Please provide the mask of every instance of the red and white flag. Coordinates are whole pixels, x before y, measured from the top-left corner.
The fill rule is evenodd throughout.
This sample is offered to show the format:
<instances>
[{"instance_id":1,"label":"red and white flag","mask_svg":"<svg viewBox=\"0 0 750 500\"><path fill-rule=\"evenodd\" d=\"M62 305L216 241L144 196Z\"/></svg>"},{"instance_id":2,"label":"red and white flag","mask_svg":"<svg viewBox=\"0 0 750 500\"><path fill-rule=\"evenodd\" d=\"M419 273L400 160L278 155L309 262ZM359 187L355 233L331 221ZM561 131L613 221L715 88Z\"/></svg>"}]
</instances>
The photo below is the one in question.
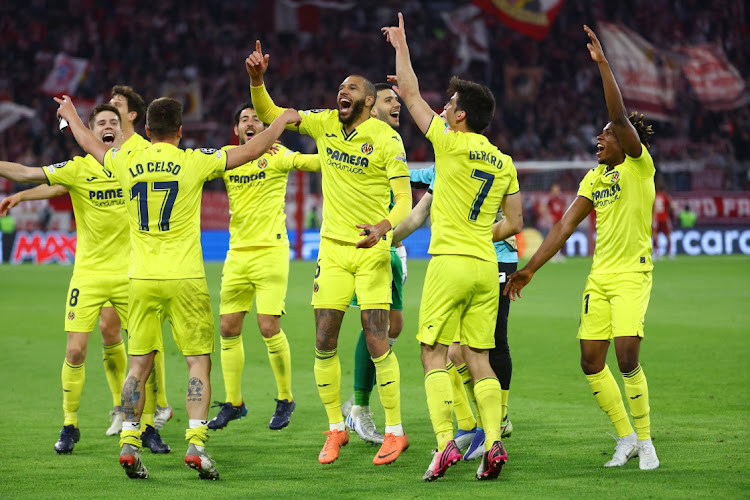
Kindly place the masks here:
<instances>
[{"instance_id":1,"label":"red and white flag","mask_svg":"<svg viewBox=\"0 0 750 500\"><path fill-rule=\"evenodd\" d=\"M41 90L48 95L58 96L63 94L74 95L79 84L83 79L89 64L87 59L77 58L71 57L64 53L58 53L55 58L53 68L43 84Z\"/></svg>"},{"instance_id":2,"label":"red and white flag","mask_svg":"<svg viewBox=\"0 0 750 500\"><path fill-rule=\"evenodd\" d=\"M678 69L670 54L665 51L660 51L638 34L622 25L599 21L597 25L597 32L621 91L625 105L630 110L642 112L648 119L667 120L674 118L673 114L676 104L675 85Z\"/></svg>"},{"instance_id":3,"label":"red and white flag","mask_svg":"<svg viewBox=\"0 0 750 500\"><path fill-rule=\"evenodd\" d=\"M469 4L458 8L449 13L442 13L443 19L447 26L459 39L459 44L456 50L456 64L453 69L454 73L462 73L467 70L472 60L476 60L486 63L490 62L488 33L482 11L475 5Z\"/></svg>"},{"instance_id":4,"label":"red and white flag","mask_svg":"<svg viewBox=\"0 0 750 500\"><path fill-rule=\"evenodd\" d=\"M24 118L30 118L34 116L36 112L32 108L8 101L0 101L0 132L2 132L9 128L18 121Z\"/></svg>"},{"instance_id":5,"label":"red and white flag","mask_svg":"<svg viewBox=\"0 0 750 500\"><path fill-rule=\"evenodd\" d=\"M355 2L351 1L323 0L276 0L274 7L274 31L278 33L293 33L302 32L317 33L319 30L320 16L320 9L349 10L355 6Z\"/></svg>"},{"instance_id":6,"label":"red and white flag","mask_svg":"<svg viewBox=\"0 0 750 500\"><path fill-rule=\"evenodd\" d=\"M473 0L473 4L481 8L489 14L499 19L509 27L530 37L540 41L545 39L559 11L565 0L538 0L531 2L527 0Z\"/></svg>"},{"instance_id":7,"label":"red and white flag","mask_svg":"<svg viewBox=\"0 0 750 500\"><path fill-rule=\"evenodd\" d=\"M677 47L678 51L686 55L690 58L683 67L684 72L694 90L697 97L705 108L712 110L728 110L743 106L748 102L745 83L738 70L729 63L723 50L718 44L705 44L701 45Z\"/></svg>"}]
</instances>

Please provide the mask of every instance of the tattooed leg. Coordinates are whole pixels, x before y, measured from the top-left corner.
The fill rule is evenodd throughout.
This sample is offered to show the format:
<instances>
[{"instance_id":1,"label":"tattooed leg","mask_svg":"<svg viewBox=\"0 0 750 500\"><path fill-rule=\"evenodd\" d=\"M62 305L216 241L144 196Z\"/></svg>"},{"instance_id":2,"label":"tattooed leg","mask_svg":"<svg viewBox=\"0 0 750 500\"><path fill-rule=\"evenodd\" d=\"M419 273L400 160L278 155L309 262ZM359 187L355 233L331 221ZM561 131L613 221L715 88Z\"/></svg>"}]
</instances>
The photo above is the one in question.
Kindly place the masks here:
<instances>
[{"instance_id":1,"label":"tattooed leg","mask_svg":"<svg viewBox=\"0 0 750 500\"><path fill-rule=\"evenodd\" d=\"M389 311L382 309L368 309L361 311L361 320L369 352L373 358L379 357L387 352L389 348L388 335L388 329Z\"/></svg>"},{"instance_id":2,"label":"tattooed leg","mask_svg":"<svg viewBox=\"0 0 750 500\"><path fill-rule=\"evenodd\" d=\"M151 371L153 364L154 352L146 355L131 355L129 360L130 368L122 388L121 399L122 412L124 412L124 421L140 421L145 402L144 384Z\"/></svg>"},{"instance_id":3,"label":"tattooed leg","mask_svg":"<svg viewBox=\"0 0 750 500\"><path fill-rule=\"evenodd\" d=\"M186 397L186 410L190 419L207 420L211 393L210 381L211 361L210 356L208 354L196 356L186 356L185 358L188 365L189 373L189 378Z\"/></svg>"},{"instance_id":4,"label":"tattooed leg","mask_svg":"<svg viewBox=\"0 0 750 500\"><path fill-rule=\"evenodd\" d=\"M337 348L338 337L344 315L344 311L333 309L315 309L316 335L316 348L321 351L331 351Z\"/></svg>"}]
</instances>

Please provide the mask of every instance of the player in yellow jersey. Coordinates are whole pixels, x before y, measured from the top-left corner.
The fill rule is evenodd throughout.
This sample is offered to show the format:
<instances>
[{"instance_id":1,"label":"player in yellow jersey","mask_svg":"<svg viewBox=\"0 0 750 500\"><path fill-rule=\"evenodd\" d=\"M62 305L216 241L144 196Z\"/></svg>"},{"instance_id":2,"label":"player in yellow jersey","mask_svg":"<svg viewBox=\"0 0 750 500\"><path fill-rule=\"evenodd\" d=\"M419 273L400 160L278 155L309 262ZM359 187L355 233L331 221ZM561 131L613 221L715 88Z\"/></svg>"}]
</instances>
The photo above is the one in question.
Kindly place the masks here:
<instances>
[{"instance_id":1,"label":"player in yellow jersey","mask_svg":"<svg viewBox=\"0 0 750 500\"><path fill-rule=\"evenodd\" d=\"M115 85L111 90L110 104L116 107L120 113L122 120L122 128L125 141L122 146L123 149L142 149L150 146L150 142L135 131L135 127L145 119L146 111L146 105L144 99L129 85ZM152 419L155 429L161 429L172 416L173 412L166 395L166 381L164 355L160 350L154 357L154 379L149 379L146 392L151 392L152 386L156 391L156 405L151 404L150 393L147 399L142 421L148 425Z\"/></svg>"},{"instance_id":2,"label":"player in yellow jersey","mask_svg":"<svg viewBox=\"0 0 750 500\"><path fill-rule=\"evenodd\" d=\"M382 444L384 438L375 425L369 405L370 396L376 382L375 368L368 349L364 331L361 329L357 342L354 355L354 395L342 405L342 413L346 418L347 427L357 433L363 441L372 444ZM403 288L407 274L406 257L406 249L401 243L396 246L391 246L391 266L393 277L391 285L392 291L392 302L389 313L388 332L388 340L392 349L403 328ZM385 122L396 131L400 125L400 114L401 104L396 93L391 85L386 83L375 83L376 100L370 112L371 116ZM358 306L356 296L352 301L352 305Z\"/></svg>"},{"instance_id":3,"label":"player in yellow jersey","mask_svg":"<svg viewBox=\"0 0 750 500\"><path fill-rule=\"evenodd\" d=\"M644 335L644 318L649 302L652 280L651 214L655 196L654 163L647 149L652 135L651 127L644 124L642 115L627 115L619 88L597 37L589 27L583 26L590 40L587 46L592 59L599 67L610 121L597 138L599 165L588 173L581 182L577 196L560 221L556 223L526 266L510 276L504 291L514 300L529 282L537 270L559 250L581 221L595 209L597 237L592 267L583 294L578 335L581 351L581 364L597 402L613 423L619 436L614 454L604 467L623 466L631 457L639 456L639 468L645 470L658 468L659 462L650 437L649 399L647 382L639 361L640 346ZM634 432L624 406L619 388L606 363L608 348L613 339L618 362L635 427Z\"/></svg>"},{"instance_id":4,"label":"player in yellow jersey","mask_svg":"<svg viewBox=\"0 0 750 500\"><path fill-rule=\"evenodd\" d=\"M162 440L158 432L172 415L172 410L166 399L164 360L161 352L154 357L154 375L147 380L146 403L142 419L144 433L143 437L144 445L154 452L163 453L169 452L169 448ZM151 144L135 131L135 125L143 121L147 109L144 100L132 87L125 85L116 85L112 88L110 104L116 108L120 116L122 140L118 137L117 146L129 149L138 149L147 147ZM110 411L111 425L106 431L106 435L118 435L122 427L122 413L120 412L119 395L126 368L127 356L124 345L115 344L116 347L105 348L105 371L112 384L119 380L119 387L115 401L115 407ZM16 194L8 198L8 206L11 207L23 200L47 199L68 193L68 189L61 184L42 185ZM107 303L101 308L99 327L105 338L121 339L121 326L120 318L111 304ZM104 224L102 228L95 228L94 231L110 231L111 227ZM76 377L82 376L73 371L71 376ZM122 263L124 273L126 270L125 263ZM118 207L124 212L124 205ZM111 370L121 370L116 374Z\"/></svg>"},{"instance_id":5,"label":"player in yellow jersey","mask_svg":"<svg viewBox=\"0 0 750 500\"><path fill-rule=\"evenodd\" d=\"M411 211L411 193L404 149L400 136L387 124L369 116L375 97L374 84L360 75L350 75L340 84L337 99L338 109L310 110L301 112L300 132L311 136L316 142L321 165L323 196L323 221L321 229L321 242L313 289L316 326L316 347L315 374L317 386L329 420L326 442L318 458L321 463L330 463L338 458L340 448L348 443L349 437L341 411L341 374L337 346L342 319L355 291L361 310L361 318L370 354L375 365L377 382L386 420L384 441L372 462L377 465L394 462L409 443L402 427L400 405L400 375L398 362L388 343L388 317L391 300L391 280L390 252L391 230ZM267 68L269 55L264 55L259 40L246 62L251 81L252 100L261 120L268 122L284 111L272 101L265 88L263 76ZM395 202L393 208L388 210L392 190Z\"/></svg>"},{"instance_id":6,"label":"player in yellow jersey","mask_svg":"<svg viewBox=\"0 0 750 500\"><path fill-rule=\"evenodd\" d=\"M198 472L201 479L218 479L219 474L204 447L208 436L207 418L210 395L210 355L214 347L212 311L204 271L200 241L200 202L203 184L212 174L244 164L266 152L282 132L285 124L299 122L299 115L292 109L243 146L224 151L211 149L185 150L177 148L182 135L182 105L172 98L159 98L149 105L146 115L146 132L152 143L148 148L135 150L111 149L97 140L82 124L69 97L54 98L60 105L59 114L68 121L78 143L104 166L102 172L119 180L128 213L132 248L129 271L129 337L130 369L122 389L122 408L125 415L120 443L122 447L119 462L130 478L147 478L149 474L140 457L140 419L144 404L144 383L152 370L155 352L163 350L162 324L165 319L170 321L175 342L185 357L189 372L186 406L189 421L186 437L189 444L184 463Z\"/></svg>"},{"instance_id":7,"label":"player in yellow jersey","mask_svg":"<svg viewBox=\"0 0 750 500\"><path fill-rule=\"evenodd\" d=\"M66 356L62 371L64 425L54 449L59 453L71 453L80 436L77 414L85 381L85 361L89 337L100 314L105 370L113 398L112 424L107 431L108 436L118 434L121 428L120 395L127 368L127 356L120 330L121 318L125 327L128 313L127 300L127 263L130 247L129 234L126 228L127 216L119 183L101 174L101 166L92 156L88 155L41 168L34 168L0 161L0 175L22 182L50 183L15 195L2 207L10 207L26 199L43 199L70 192L78 231L75 263L67 297L65 327L67 334ZM93 109L89 117L89 125L97 140L110 147L122 145L123 138L118 110L109 104L100 104ZM150 426L145 428L143 439L153 452L165 453L169 451L156 430ZM113 320L104 312L108 310L115 311ZM101 248L107 248L108 252L102 253Z\"/></svg>"},{"instance_id":8,"label":"player in yellow jersey","mask_svg":"<svg viewBox=\"0 0 750 500\"><path fill-rule=\"evenodd\" d=\"M501 205L507 214L514 204L520 213L520 198L517 174L511 158L500 151L480 133L491 123L496 101L487 87L453 77L449 86L450 99L444 110L445 123L421 97L417 78L412 67L404 29L403 16L399 13L398 27L383 27L383 33L396 50L396 74L401 98L419 128L432 143L436 157L432 207L432 233L429 250L432 256L425 279L417 338L421 344L428 407L439 447L422 479L431 481L443 476L448 467L462 458L453 436L452 405L453 390L447 369L448 350L459 330L464 359L475 382L474 391L486 438L484 455L477 476L478 480L496 478L508 458L500 438L501 406L501 387L489 363L488 350L494 347L494 329L498 306L499 286L496 278L497 262L492 241L508 238L519 228L506 223L498 234L492 234L496 214Z\"/></svg>"},{"instance_id":9,"label":"player in yellow jersey","mask_svg":"<svg viewBox=\"0 0 750 500\"><path fill-rule=\"evenodd\" d=\"M230 420L242 418L248 412L241 393L241 381L244 365L244 346L242 336L242 328L245 315L251 308L254 298L256 302L258 328L265 343L277 386L276 409L269 423L269 429L279 430L287 426L296 404L293 398L291 384L291 357L289 344L280 324L280 318L283 313L289 273L289 242L286 229L285 198L288 175L292 169L320 171L320 165L316 155L303 155L277 144L277 151L267 153L234 170L221 173L227 189L230 213L230 238L228 254L223 268L220 311L221 321L221 361L227 402L216 404L222 409L208 424L209 429L223 429ZM234 118L234 131L242 145L267 127L259 120L251 102L245 102L236 112Z\"/></svg>"}]
</instances>

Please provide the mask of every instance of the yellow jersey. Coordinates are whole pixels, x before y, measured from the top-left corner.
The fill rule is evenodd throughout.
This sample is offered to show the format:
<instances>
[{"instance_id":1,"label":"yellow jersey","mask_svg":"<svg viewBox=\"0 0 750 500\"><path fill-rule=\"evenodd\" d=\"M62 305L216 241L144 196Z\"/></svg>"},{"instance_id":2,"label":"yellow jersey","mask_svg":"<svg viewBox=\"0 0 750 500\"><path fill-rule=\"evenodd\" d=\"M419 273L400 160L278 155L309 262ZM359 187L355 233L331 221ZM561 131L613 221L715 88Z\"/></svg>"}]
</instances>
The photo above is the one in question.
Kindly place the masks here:
<instances>
[{"instance_id":1,"label":"yellow jersey","mask_svg":"<svg viewBox=\"0 0 750 500\"><path fill-rule=\"evenodd\" d=\"M230 223L230 249L257 247L288 246L289 242L286 227L285 199L288 176L291 170L302 168L306 156L277 144L278 150L273 155L268 153L235 169L212 175L212 178L221 176L225 184L229 201ZM225 150L236 146L225 146Z\"/></svg>"},{"instance_id":2,"label":"yellow jersey","mask_svg":"<svg viewBox=\"0 0 750 500\"><path fill-rule=\"evenodd\" d=\"M390 179L409 176L404 147L400 135L384 122L373 118L368 119L347 135L339 118L338 110L309 110L300 112L303 119L298 131L310 136L316 141L322 176L323 206L323 219L321 227L321 236L352 244L362 240L357 224L377 224L388 215L390 198ZM387 249L393 236L390 231L385 239L376 245Z\"/></svg>"},{"instance_id":3,"label":"yellow jersey","mask_svg":"<svg viewBox=\"0 0 750 500\"><path fill-rule=\"evenodd\" d=\"M67 188L70 194L77 227L76 255L73 274L78 276L93 275L126 275L130 253L130 236L128 226L128 219L123 190L118 181L105 175L99 162L91 155L83 157L76 157L71 160L43 167L44 172L50 185L61 185Z\"/></svg>"},{"instance_id":4,"label":"yellow jersey","mask_svg":"<svg viewBox=\"0 0 750 500\"><path fill-rule=\"evenodd\" d=\"M439 116L434 115L425 136L433 143L436 175L433 187L433 200L431 208L432 233L428 252L433 255L447 254L472 256L486 261L497 262L496 255L492 239L492 227L504 196L515 194L520 190L516 170L511 157L503 153L481 134L452 131Z\"/></svg>"},{"instance_id":5,"label":"yellow jersey","mask_svg":"<svg viewBox=\"0 0 750 500\"><path fill-rule=\"evenodd\" d=\"M203 184L212 174L226 170L226 151L210 149L184 150L167 143L158 142L144 149L130 150L115 148L108 151L104 159L104 169L118 179L122 187L129 216L132 252L130 262L129 277L139 279L181 279L205 277L200 239L200 209Z\"/></svg>"},{"instance_id":6,"label":"yellow jersey","mask_svg":"<svg viewBox=\"0 0 750 500\"><path fill-rule=\"evenodd\" d=\"M129 150L144 149L150 146L151 142L143 137L137 133L134 133L127 141L126 140L120 148L124 150Z\"/></svg>"},{"instance_id":7,"label":"yellow jersey","mask_svg":"<svg viewBox=\"0 0 750 500\"><path fill-rule=\"evenodd\" d=\"M651 256L652 250L651 233L652 211L655 195L654 177L655 173L654 161L643 144L641 155L637 158L626 156L624 162L612 168L605 165L600 165L588 172L581 182L577 194L592 201L596 212L596 223L597 235L591 273L609 273L650 271L653 267Z\"/></svg>"}]
</instances>

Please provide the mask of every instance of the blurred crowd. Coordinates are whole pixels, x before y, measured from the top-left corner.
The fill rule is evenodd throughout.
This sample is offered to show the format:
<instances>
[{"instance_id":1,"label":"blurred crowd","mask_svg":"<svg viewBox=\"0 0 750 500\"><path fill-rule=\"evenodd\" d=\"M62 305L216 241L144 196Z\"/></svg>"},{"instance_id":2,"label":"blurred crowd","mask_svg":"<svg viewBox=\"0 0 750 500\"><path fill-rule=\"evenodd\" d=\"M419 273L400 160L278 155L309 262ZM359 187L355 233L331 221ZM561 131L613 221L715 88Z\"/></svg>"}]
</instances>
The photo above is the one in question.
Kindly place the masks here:
<instances>
[{"instance_id":1,"label":"blurred crowd","mask_svg":"<svg viewBox=\"0 0 750 500\"><path fill-rule=\"evenodd\" d=\"M380 27L396 22L396 12L403 11L414 66L424 94L437 111L442 107L448 80L457 64L458 39L448 28L445 15L470 2L458 0L420 0L365 2L327 2L340 8L317 9L317 19L303 19L307 32L287 28L298 11L276 7L281 0L239 0L230 2L121 0L115 3L92 0L7 0L0 4L0 99L34 108L36 116L22 120L0 135L0 158L39 166L67 159L80 151L70 136L57 132L54 101L40 90L58 52L89 60L89 67L74 96L78 99L108 100L113 84L130 84L149 102L163 93L164 85L200 82L201 100L200 117L186 124L183 146L221 146L232 142L232 117L237 106L250 97L244 60L258 38L271 57L266 83L277 104L305 109L335 106L336 87L347 74L361 73L377 83L395 71L393 50L380 35ZM596 28L596 20L618 21L658 46L718 42L747 83L750 72L750 8L741 0L708 3L702 0L626 0L620 1L566 0L545 41L534 41L487 15L490 63L473 60L460 76L489 84L498 100L496 116L486 135L515 160L594 160L595 138L608 119L597 66L590 60L582 24ZM715 113L701 108L684 77L678 87L678 115L670 122L654 122L657 135L652 152L657 164L700 162L691 172L673 168L664 175L671 190L698 189L702 176L713 179L719 189L750 189L750 106ZM542 68L531 99L516 99L507 91L507 72L520 67ZM401 131L410 161L431 161L432 149L403 113ZM571 174L570 179L542 177L538 189L548 190L553 181L561 184L564 190L573 189L580 177ZM315 144L295 134L286 133L283 140L292 148L310 152Z\"/></svg>"}]
</instances>

